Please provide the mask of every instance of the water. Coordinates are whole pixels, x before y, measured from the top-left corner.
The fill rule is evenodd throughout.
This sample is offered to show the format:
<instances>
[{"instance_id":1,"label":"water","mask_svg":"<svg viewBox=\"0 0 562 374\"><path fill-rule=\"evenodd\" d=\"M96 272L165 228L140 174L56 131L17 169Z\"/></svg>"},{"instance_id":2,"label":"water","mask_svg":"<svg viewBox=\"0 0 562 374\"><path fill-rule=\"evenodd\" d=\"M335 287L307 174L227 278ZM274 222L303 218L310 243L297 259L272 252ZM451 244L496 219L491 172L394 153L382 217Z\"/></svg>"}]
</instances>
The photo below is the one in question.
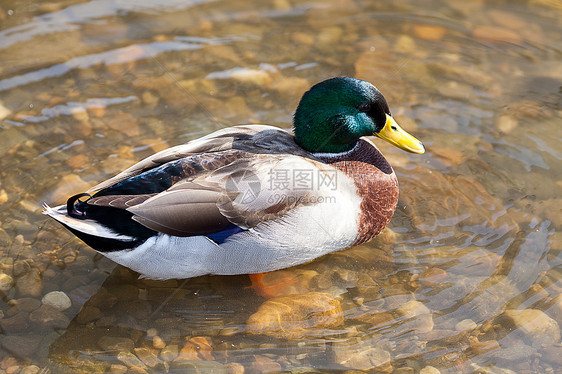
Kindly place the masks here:
<instances>
[{"instance_id":1,"label":"water","mask_svg":"<svg viewBox=\"0 0 562 374\"><path fill-rule=\"evenodd\" d=\"M2 273L0 371L12 373L16 370L64 372L183 372L190 369L238 372L356 370L407 373L459 372L561 372L560 326L562 322L561 271L562 185L560 111L562 72L561 4L557 1L535 0L513 2L489 1L374 2L364 1L177 1L124 3L103 1L0 2L0 241ZM136 274L105 259L41 214L41 203L58 204L155 152L236 123L260 122L288 127L301 94L317 81L342 74L372 81L383 92L399 124L425 142L427 153L420 157L377 142L397 172L402 194L388 231L365 245L329 255L308 264L268 275L272 278L292 279L292 286L272 291L276 299L257 296L247 276L219 276L163 282L139 280ZM51 291L63 291L72 304L61 313L41 304L42 298ZM291 325L275 317L284 311L296 322Z\"/></svg>"}]
</instances>

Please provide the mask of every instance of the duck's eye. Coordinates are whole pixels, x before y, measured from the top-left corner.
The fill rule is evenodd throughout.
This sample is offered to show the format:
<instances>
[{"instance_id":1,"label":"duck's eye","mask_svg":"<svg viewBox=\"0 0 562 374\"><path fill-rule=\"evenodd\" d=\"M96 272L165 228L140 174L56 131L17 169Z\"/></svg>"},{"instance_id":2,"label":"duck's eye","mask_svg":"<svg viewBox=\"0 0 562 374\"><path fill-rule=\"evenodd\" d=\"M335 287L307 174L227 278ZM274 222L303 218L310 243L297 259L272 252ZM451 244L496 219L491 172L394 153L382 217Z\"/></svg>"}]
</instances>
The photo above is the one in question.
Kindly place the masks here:
<instances>
[{"instance_id":1,"label":"duck's eye","mask_svg":"<svg viewBox=\"0 0 562 374\"><path fill-rule=\"evenodd\" d=\"M371 108L371 107L370 103L364 103L358 106L358 110L362 112L368 112Z\"/></svg>"}]
</instances>

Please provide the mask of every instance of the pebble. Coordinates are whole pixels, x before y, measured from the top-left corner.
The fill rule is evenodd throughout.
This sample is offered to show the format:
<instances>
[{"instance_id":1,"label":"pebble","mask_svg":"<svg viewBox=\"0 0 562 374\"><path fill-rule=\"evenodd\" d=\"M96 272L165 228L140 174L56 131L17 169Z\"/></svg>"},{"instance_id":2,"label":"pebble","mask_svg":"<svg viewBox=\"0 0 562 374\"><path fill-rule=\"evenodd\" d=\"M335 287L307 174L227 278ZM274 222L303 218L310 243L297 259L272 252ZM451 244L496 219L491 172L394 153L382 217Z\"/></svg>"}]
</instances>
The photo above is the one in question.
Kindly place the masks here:
<instances>
[{"instance_id":1,"label":"pebble","mask_svg":"<svg viewBox=\"0 0 562 374\"><path fill-rule=\"evenodd\" d=\"M48 293L42 298L41 302L46 305L49 305L59 311L63 311L69 309L72 305L70 298L62 291L53 291Z\"/></svg>"},{"instance_id":2,"label":"pebble","mask_svg":"<svg viewBox=\"0 0 562 374\"><path fill-rule=\"evenodd\" d=\"M537 348L544 344L548 345L558 343L560 340L560 328L556 322L542 311L534 309L526 309L522 310L505 310L500 317L502 316L508 319L531 343L533 347Z\"/></svg>"},{"instance_id":3,"label":"pebble","mask_svg":"<svg viewBox=\"0 0 562 374\"><path fill-rule=\"evenodd\" d=\"M160 357L163 361L167 362L171 362L172 361L177 357L179 353L179 349L178 345L174 344L170 344L163 348L160 352Z\"/></svg>"},{"instance_id":4,"label":"pebble","mask_svg":"<svg viewBox=\"0 0 562 374\"><path fill-rule=\"evenodd\" d=\"M559 326L562 326L562 294L561 294L557 296L552 300L551 301L549 307L546 311L547 314L557 322Z\"/></svg>"},{"instance_id":5,"label":"pebble","mask_svg":"<svg viewBox=\"0 0 562 374\"><path fill-rule=\"evenodd\" d=\"M24 367L23 367L19 374L35 374L40 372L42 370L36 365L29 365Z\"/></svg>"},{"instance_id":6,"label":"pebble","mask_svg":"<svg viewBox=\"0 0 562 374\"><path fill-rule=\"evenodd\" d=\"M478 355L486 353L491 351L500 349L501 348L499 344L496 340L488 340L480 342L477 338L473 337L469 337L468 341L469 339L470 346L474 353Z\"/></svg>"},{"instance_id":7,"label":"pebble","mask_svg":"<svg viewBox=\"0 0 562 374\"><path fill-rule=\"evenodd\" d=\"M521 37L515 32L502 27L492 26L477 26L473 31L473 37L480 40L488 42L498 42L517 43L521 43L522 41Z\"/></svg>"},{"instance_id":8,"label":"pebble","mask_svg":"<svg viewBox=\"0 0 562 374\"><path fill-rule=\"evenodd\" d=\"M83 192L89 189L91 186L90 184L82 180L78 175L74 174L70 174L62 177L57 184L57 186L48 198L48 202L52 202L55 204L64 202L71 195Z\"/></svg>"},{"instance_id":9,"label":"pebble","mask_svg":"<svg viewBox=\"0 0 562 374\"><path fill-rule=\"evenodd\" d=\"M10 235L2 228L0 228L0 245L6 246L12 242L12 239ZM7 257L2 260L4 261L12 261L14 260L10 257Z\"/></svg>"},{"instance_id":10,"label":"pebble","mask_svg":"<svg viewBox=\"0 0 562 374\"><path fill-rule=\"evenodd\" d=\"M13 366L6 369L6 374L17 374L20 370L20 366L16 365Z\"/></svg>"},{"instance_id":11,"label":"pebble","mask_svg":"<svg viewBox=\"0 0 562 374\"><path fill-rule=\"evenodd\" d=\"M202 359L199 357L196 345L188 341L183 347L176 358L175 357L174 361L198 361Z\"/></svg>"},{"instance_id":12,"label":"pebble","mask_svg":"<svg viewBox=\"0 0 562 374\"><path fill-rule=\"evenodd\" d=\"M525 20L512 13L509 13L501 10L493 9L489 9L486 13L497 25L517 31L528 26Z\"/></svg>"},{"instance_id":13,"label":"pebble","mask_svg":"<svg viewBox=\"0 0 562 374\"><path fill-rule=\"evenodd\" d=\"M128 373L135 374L148 374L148 372L145 368L137 366L131 366L128 371Z\"/></svg>"},{"instance_id":14,"label":"pebble","mask_svg":"<svg viewBox=\"0 0 562 374\"><path fill-rule=\"evenodd\" d=\"M17 278L15 285L19 296L25 296L38 297L41 295L43 286L42 277L41 279L40 273L37 269L32 268L28 272Z\"/></svg>"},{"instance_id":15,"label":"pebble","mask_svg":"<svg viewBox=\"0 0 562 374\"><path fill-rule=\"evenodd\" d=\"M154 350L148 349L150 348L136 348L135 347L134 352L139 359L147 366L152 368L162 363L162 362L157 356L157 355Z\"/></svg>"},{"instance_id":16,"label":"pebble","mask_svg":"<svg viewBox=\"0 0 562 374\"><path fill-rule=\"evenodd\" d=\"M0 319L0 326L3 332L7 334L16 333L20 333L26 330L29 326L28 317L27 313L20 312L9 318L4 318Z\"/></svg>"},{"instance_id":17,"label":"pebble","mask_svg":"<svg viewBox=\"0 0 562 374\"><path fill-rule=\"evenodd\" d=\"M212 354L211 353L213 349L212 348L211 343L209 339L205 337L194 337L189 339L189 342L193 343L195 346L198 352L198 354L202 359L210 361L214 360L214 358Z\"/></svg>"},{"instance_id":18,"label":"pebble","mask_svg":"<svg viewBox=\"0 0 562 374\"><path fill-rule=\"evenodd\" d=\"M321 30L317 37L317 43L319 44L319 48L328 48L339 42L342 39L343 31L341 27L333 26L331 27L326 27Z\"/></svg>"},{"instance_id":19,"label":"pebble","mask_svg":"<svg viewBox=\"0 0 562 374\"><path fill-rule=\"evenodd\" d=\"M0 369L6 370L7 368L12 366L17 365L17 359L13 357L7 357L3 359L2 360L0 363Z\"/></svg>"},{"instance_id":20,"label":"pebble","mask_svg":"<svg viewBox=\"0 0 562 374\"><path fill-rule=\"evenodd\" d=\"M469 319L464 319L456 324L455 326L455 330L458 331L472 330L476 328L478 326L477 325L473 320Z\"/></svg>"},{"instance_id":21,"label":"pebble","mask_svg":"<svg viewBox=\"0 0 562 374\"><path fill-rule=\"evenodd\" d=\"M362 323L366 323L373 327L381 325L385 325L388 324L396 318L390 313L388 312L377 312L373 313L366 313L354 318Z\"/></svg>"},{"instance_id":22,"label":"pebble","mask_svg":"<svg viewBox=\"0 0 562 374\"><path fill-rule=\"evenodd\" d=\"M446 32L446 29L440 26L430 25L416 25L413 29L414 34L418 37L422 39L433 41L438 41L442 39Z\"/></svg>"},{"instance_id":23,"label":"pebble","mask_svg":"<svg viewBox=\"0 0 562 374\"><path fill-rule=\"evenodd\" d=\"M291 40L296 43L308 46L312 46L315 42L315 37L310 34L302 32L296 32L291 35Z\"/></svg>"},{"instance_id":24,"label":"pebble","mask_svg":"<svg viewBox=\"0 0 562 374\"><path fill-rule=\"evenodd\" d=\"M402 34L398 37L394 47L397 51L404 53L413 53L416 49L416 45L415 41L410 35Z\"/></svg>"},{"instance_id":25,"label":"pebble","mask_svg":"<svg viewBox=\"0 0 562 374\"><path fill-rule=\"evenodd\" d=\"M157 335L153 337L153 347L157 349L163 349L166 345L165 341L159 336Z\"/></svg>"},{"instance_id":26,"label":"pebble","mask_svg":"<svg viewBox=\"0 0 562 374\"><path fill-rule=\"evenodd\" d=\"M71 108L71 114L74 119L81 122L85 122L89 120L89 116L87 111L83 108Z\"/></svg>"},{"instance_id":27,"label":"pebble","mask_svg":"<svg viewBox=\"0 0 562 374\"><path fill-rule=\"evenodd\" d=\"M5 189L1 189L0 192L0 204L4 204L4 203L8 202L8 195Z\"/></svg>"},{"instance_id":28,"label":"pebble","mask_svg":"<svg viewBox=\"0 0 562 374\"><path fill-rule=\"evenodd\" d=\"M159 98L155 95L149 91L146 91L142 93L141 98L144 104L151 106L158 104L159 100Z\"/></svg>"},{"instance_id":29,"label":"pebble","mask_svg":"<svg viewBox=\"0 0 562 374\"><path fill-rule=\"evenodd\" d=\"M122 351L117 355L117 359L127 366L127 367L131 368L135 367L144 369L147 367L146 366L140 359L130 352L126 351Z\"/></svg>"},{"instance_id":30,"label":"pebble","mask_svg":"<svg viewBox=\"0 0 562 374\"><path fill-rule=\"evenodd\" d=\"M126 135L126 136L135 138L139 136L141 131L139 124L138 119L132 115L128 113L123 112L119 112L105 121L106 125L115 130L120 131Z\"/></svg>"},{"instance_id":31,"label":"pebble","mask_svg":"<svg viewBox=\"0 0 562 374\"><path fill-rule=\"evenodd\" d=\"M4 348L5 352L9 352L17 357L24 358L29 358L36 350L38 348L42 338L42 336L36 335L28 335L24 336L12 335L2 336L0 340L0 346Z\"/></svg>"},{"instance_id":32,"label":"pebble","mask_svg":"<svg viewBox=\"0 0 562 374\"><path fill-rule=\"evenodd\" d=\"M491 366L482 367L475 363L471 363L470 367L472 373L485 374L517 374L517 373L511 370L500 367L495 365L490 367Z\"/></svg>"},{"instance_id":33,"label":"pebble","mask_svg":"<svg viewBox=\"0 0 562 374\"><path fill-rule=\"evenodd\" d=\"M6 293L4 292L8 292L13 286L14 282L13 278L9 275L4 273L0 273L0 291Z\"/></svg>"},{"instance_id":34,"label":"pebble","mask_svg":"<svg viewBox=\"0 0 562 374\"><path fill-rule=\"evenodd\" d=\"M289 10L292 8L291 4L289 0L274 0L273 3L273 5L276 10L280 10L285 11Z\"/></svg>"},{"instance_id":35,"label":"pebble","mask_svg":"<svg viewBox=\"0 0 562 374\"><path fill-rule=\"evenodd\" d=\"M109 372L113 374L125 374L128 370L128 368L126 366L117 364L112 364L109 369Z\"/></svg>"},{"instance_id":36,"label":"pebble","mask_svg":"<svg viewBox=\"0 0 562 374\"><path fill-rule=\"evenodd\" d=\"M41 306L41 301L38 300L38 299L26 297L27 298L22 298L14 300L13 300L9 303L14 305L18 311L31 312L37 309Z\"/></svg>"},{"instance_id":37,"label":"pebble","mask_svg":"<svg viewBox=\"0 0 562 374\"><path fill-rule=\"evenodd\" d=\"M79 154L71 157L65 163L73 169L79 169L85 166L88 160L87 156L83 154Z\"/></svg>"},{"instance_id":38,"label":"pebble","mask_svg":"<svg viewBox=\"0 0 562 374\"><path fill-rule=\"evenodd\" d=\"M87 108L88 113L94 116L95 117L101 118L105 116L106 114L106 108L103 106L93 106Z\"/></svg>"},{"instance_id":39,"label":"pebble","mask_svg":"<svg viewBox=\"0 0 562 374\"><path fill-rule=\"evenodd\" d=\"M4 106L2 102L0 100L0 120L2 120L10 115L11 115L12 111Z\"/></svg>"},{"instance_id":40,"label":"pebble","mask_svg":"<svg viewBox=\"0 0 562 374\"><path fill-rule=\"evenodd\" d=\"M432 330L434 325L430 310L422 303L418 301L414 300L410 300L396 309L396 312L406 319L413 319L408 323L412 323L417 333L426 333Z\"/></svg>"},{"instance_id":41,"label":"pebble","mask_svg":"<svg viewBox=\"0 0 562 374\"><path fill-rule=\"evenodd\" d=\"M34 311L30 313L29 317L29 321L37 328L43 330L47 330L61 328L67 328L70 322L69 318L61 312L49 305L44 304Z\"/></svg>"},{"instance_id":42,"label":"pebble","mask_svg":"<svg viewBox=\"0 0 562 374\"><path fill-rule=\"evenodd\" d=\"M134 343L132 339L125 337L119 337L103 336L97 341L97 345L104 350L121 350L119 351L132 350L134 347Z\"/></svg>"},{"instance_id":43,"label":"pebble","mask_svg":"<svg viewBox=\"0 0 562 374\"><path fill-rule=\"evenodd\" d=\"M239 363L233 362L229 362L231 363L227 364L227 373L230 374L243 374L245 373L245 369L243 365Z\"/></svg>"},{"instance_id":44,"label":"pebble","mask_svg":"<svg viewBox=\"0 0 562 374\"><path fill-rule=\"evenodd\" d=\"M540 351L542 358L550 363L555 367L562 368L562 347L559 343L558 345L555 345L547 347Z\"/></svg>"},{"instance_id":45,"label":"pebble","mask_svg":"<svg viewBox=\"0 0 562 374\"><path fill-rule=\"evenodd\" d=\"M343 344L334 344L332 351L333 361L339 365L358 370L372 370L376 368L378 372L385 372L391 369L390 363L391 359L390 353L382 348L377 346L371 346L367 344L360 344L351 345L347 343Z\"/></svg>"},{"instance_id":46,"label":"pebble","mask_svg":"<svg viewBox=\"0 0 562 374\"><path fill-rule=\"evenodd\" d=\"M343 323L343 312L339 301L328 293L312 292L306 294L276 297L264 302L255 313L250 316L247 322L247 328L249 332L256 334L264 334L287 339L296 339L301 338L308 333L312 333L315 329L332 328L339 326Z\"/></svg>"},{"instance_id":47,"label":"pebble","mask_svg":"<svg viewBox=\"0 0 562 374\"><path fill-rule=\"evenodd\" d=\"M87 305L85 305L80 311L76 317L77 324L78 323L84 325L96 320L97 320L103 317L103 314L99 308Z\"/></svg>"},{"instance_id":48,"label":"pebble","mask_svg":"<svg viewBox=\"0 0 562 374\"><path fill-rule=\"evenodd\" d=\"M426 366L420 370L419 374L440 374L440 371L436 368L432 366Z\"/></svg>"},{"instance_id":49,"label":"pebble","mask_svg":"<svg viewBox=\"0 0 562 374\"><path fill-rule=\"evenodd\" d=\"M508 134L512 132L514 130L519 126L519 124L518 120L508 115L502 115L497 119L496 123L496 127L502 132Z\"/></svg>"},{"instance_id":50,"label":"pebble","mask_svg":"<svg viewBox=\"0 0 562 374\"><path fill-rule=\"evenodd\" d=\"M396 368L393 372L393 374L415 374L415 369L411 367L398 367L400 368Z\"/></svg>"},{"instance_id":51,"label":"pebble","mask_svg":"<svg viewBox=\"0 0 562 374\"><path fill-rule=\"evenodd\" d=\"M442 283L447 277L447 272L439 268L429 268L421 273L418 278L421 284L427 286L433 286L437 284Z\"/></svg>"},{"instance_id":52,"label":"pebble","mask_svg":"<svg viewBox=\"0 0 562 374\"><path fill-rule=\"evenodd\" d=\"M264 86L268 84L272 81L270 74L266 71L248 68L234 68L229 70L216 72L211 73L207 75L206 79L229 79L241 83L249 84L253 84L257 86Z\"/></svg>"},{"instance_id":53,"label":"pebble","mask_svg":"<svg viewBox=\"0 0 562 374\"><path fill-rule=\"evenodd\" d=\"M270 358L262 355L254 355L254 361L251 366L250 369L251 372L261 373L276 372L280 372L282 369L281 365L277 362Z\"/></svg>"},{"instance_id":54,"label":"pebble","mask_svg":"<svg viewBox=\"0 0 562 374\"><path fill-rule=\"evenodd\" d=\"M298 269L286 269L264 273L259 285L253 285L255 292L261 296L269 298L294 294L302 294L307 292L311 287L311 281L318 275L317 271Z\"/></svg>"}]
</instances>

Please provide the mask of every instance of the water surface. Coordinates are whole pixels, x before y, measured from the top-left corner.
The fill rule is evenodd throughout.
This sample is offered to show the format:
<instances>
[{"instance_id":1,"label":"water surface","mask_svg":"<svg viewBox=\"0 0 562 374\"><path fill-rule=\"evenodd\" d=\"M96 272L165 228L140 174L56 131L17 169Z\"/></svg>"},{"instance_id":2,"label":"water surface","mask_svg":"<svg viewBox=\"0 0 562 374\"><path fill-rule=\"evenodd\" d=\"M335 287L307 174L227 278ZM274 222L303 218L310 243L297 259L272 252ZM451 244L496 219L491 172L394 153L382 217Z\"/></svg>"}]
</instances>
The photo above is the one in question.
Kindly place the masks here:
<instances>
[{"instance_id":1,"label":"water surface","mask_svg":"<svg viewBox=\"0 0 562 374\"><path fill-rule=\"evenodd\" d=\"M562 323L561 270L562 227L561 34L562 7L558 1L434 1L426 2L287 0L261 1L66 1L1 1L0 6L0 290L0 370L35 372L184 372L188 370L231 372L358 370L403 373L488 373L560 372L562 352L560 329ZM83 191L154 152L238 123L266 123L288 128L300 96L315 82L343 74L371 81L383 92L397 121L427 145L426 155L411 155L375 140L398 174L401 190L399 205L387 230L369 243L323 257L311 263L270 274L269 279L287 279L291 285L273 290L269 298L257 295L246 276L213 276L161 282L138 279L138 275L105 259L41 213L41 203L62 204L69 195ZM41 300L52 291L62 291L72 302L58 311Z\"/></svg>"}]
</instances>

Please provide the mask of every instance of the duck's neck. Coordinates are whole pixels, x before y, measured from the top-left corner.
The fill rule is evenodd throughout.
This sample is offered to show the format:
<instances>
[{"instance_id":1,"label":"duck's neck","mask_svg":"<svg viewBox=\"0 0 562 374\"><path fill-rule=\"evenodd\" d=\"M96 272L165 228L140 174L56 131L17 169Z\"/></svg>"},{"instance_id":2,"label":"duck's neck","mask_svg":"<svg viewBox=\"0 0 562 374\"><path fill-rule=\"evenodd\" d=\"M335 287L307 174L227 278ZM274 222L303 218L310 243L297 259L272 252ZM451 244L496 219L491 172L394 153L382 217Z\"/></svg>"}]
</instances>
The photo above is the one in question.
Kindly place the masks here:
<instances>
[{"instance_id":1,"label":"duck's neck","mask_svg":"<svg viewBox=\"0 0 562 374\"><path fill-rule=\"evenodd\" d=\"M325 161L326 162L330 162L327 160L334 160L334 162L339 160L343 160L352 156L355 152L360 146L360 142L359 141L350 149L339 152L314 152L312 153L314 156L319 158Z\"/></svg>"},{"instance_id":2,"label":"duck's neck","mask_svg":"<svg viewBox=\"0 0 562 374\"><path fill-rule=\"evenodd\" d=\"M373 166L384 174L390 174L394 173L393 169L378 149L369 141L361 138L352 149L342 152L323 152L313 153L314 156L317 157L326 163L331 164L339 162L349 162L353 161Z\"/></svg>"}]
</instances>

